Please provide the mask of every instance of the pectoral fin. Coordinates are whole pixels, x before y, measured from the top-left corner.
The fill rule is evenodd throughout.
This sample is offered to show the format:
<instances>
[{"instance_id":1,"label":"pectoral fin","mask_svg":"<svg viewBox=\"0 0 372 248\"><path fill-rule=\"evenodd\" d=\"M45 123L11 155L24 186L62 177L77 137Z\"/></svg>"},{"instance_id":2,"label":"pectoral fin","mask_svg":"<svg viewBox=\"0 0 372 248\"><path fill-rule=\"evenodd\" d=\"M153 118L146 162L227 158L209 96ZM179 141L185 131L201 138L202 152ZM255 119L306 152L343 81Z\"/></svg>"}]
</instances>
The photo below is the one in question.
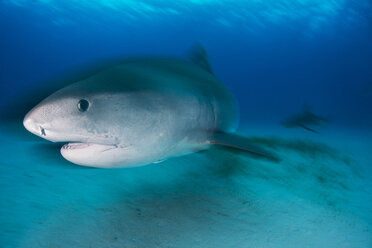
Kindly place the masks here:
<instances>
[{"instance_id":1,"label":"pectoral fin","mask_svg":"<svg viewBox=\"0 0 372 248\"><path fill-rule=\"evenodd\" d=\"M234 134L219 132L218 132L214 134L214 138L211 142L212 144L224 146L230 148L239 150L247 152L254 156L268 159L275 162L280 162L280 160L274 153L267 150L257 145L246 137L241 136Z\"/></svg>"},{"instance_id":2,"label":"pectoral fin","mask_svg":"<svg viewBox=\"0 0 372 248\"><path fill-rule=\"evenodd\" d=\"M305 125L298 125L303 128L304 128L304 129L309 131L315 133L319 134L319 132L314 129L311 128Z\"/></svg>"}]
</instances>

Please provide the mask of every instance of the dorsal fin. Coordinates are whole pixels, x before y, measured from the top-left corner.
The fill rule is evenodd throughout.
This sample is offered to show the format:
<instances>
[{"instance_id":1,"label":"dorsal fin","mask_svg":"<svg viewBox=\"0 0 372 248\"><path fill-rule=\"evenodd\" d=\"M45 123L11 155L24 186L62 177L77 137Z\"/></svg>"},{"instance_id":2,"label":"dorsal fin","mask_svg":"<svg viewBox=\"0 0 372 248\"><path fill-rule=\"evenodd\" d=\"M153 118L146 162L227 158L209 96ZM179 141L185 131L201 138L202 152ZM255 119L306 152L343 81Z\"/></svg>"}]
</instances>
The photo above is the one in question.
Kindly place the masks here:
<instances>
[{"instance_id":1,"label":"dorsal fin","mask_svg":"<svg viewBox=\"0 0 372 248\"><path fill-rule=\"evenodd\" d=\"M190 51L190 55L189 55L192 62L209 72L212 73L214 73L213 72L210 65L209 58L208 54L205 48L199 43L198 43L194 45Z\"/></svg>"}]
</instances>

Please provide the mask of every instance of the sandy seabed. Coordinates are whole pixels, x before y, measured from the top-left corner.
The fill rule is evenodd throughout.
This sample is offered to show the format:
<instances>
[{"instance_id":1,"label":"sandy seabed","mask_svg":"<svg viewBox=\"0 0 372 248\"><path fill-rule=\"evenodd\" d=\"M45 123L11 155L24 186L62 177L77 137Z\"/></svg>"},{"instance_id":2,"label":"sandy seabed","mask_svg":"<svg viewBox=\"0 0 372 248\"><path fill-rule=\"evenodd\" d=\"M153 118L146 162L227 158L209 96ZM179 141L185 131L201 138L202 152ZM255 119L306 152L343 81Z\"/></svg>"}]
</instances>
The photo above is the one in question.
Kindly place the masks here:
<instances>
[{"instance_id":1,"label":"sandy seabed","mask_svg":"<svg viewBox=\"0 0 372 248\"><path fill-rule=\"evenodd\" d=\"M219 248L228 247L241 248L307 247L372 248L372 133L342 129L327 131L318 135L305 133L301 130L287 130L279 128L243 128L245 134L258 144L263 145L280 156L282 162L276 163L252 157L244 153L217 148L183 157L170 159L162 163L137 168L111 169L92 169L73 165L62 158L59 151L62 144L54 144L35 137L23 130L20 125L2 124L0 128L0 248L78 247L82 248L187 247Z\"/></svg>"}]
</instances>

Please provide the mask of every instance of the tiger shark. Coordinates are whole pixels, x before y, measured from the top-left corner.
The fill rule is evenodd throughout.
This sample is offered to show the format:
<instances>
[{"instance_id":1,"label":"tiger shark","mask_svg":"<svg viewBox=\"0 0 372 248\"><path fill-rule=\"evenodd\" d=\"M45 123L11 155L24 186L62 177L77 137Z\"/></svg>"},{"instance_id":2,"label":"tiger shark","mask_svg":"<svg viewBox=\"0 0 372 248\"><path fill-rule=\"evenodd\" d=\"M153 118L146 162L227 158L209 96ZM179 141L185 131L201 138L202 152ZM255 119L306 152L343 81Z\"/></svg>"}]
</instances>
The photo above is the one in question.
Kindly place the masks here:
<instances>
[{"instance_id":1,"label":"tiger shark","mask_svg":"<svg viewBox=\"0 0 372 248\"><path fill-rule=\"evenodd\" d=\"M79 165L102 168L129 167L158 163L172 157L179 156L207 149L213 145L221 145L236 149L244 150L252 154L276 160L274 155L262 148L252 144L234 133L238 127L239 117L238 106L233 96L226 86L213 75L203 52L194 62L181 59L158 57L132 58L99 71L83 79L73 83L57 91L42 101L27 113L23 122L25 128L32 133L53 142L67 142L60 150L63 157L69 161Z\"/></svg>"},{"instance_id":2,"label":"tiger shark","mask_svg":"<svg viewBox=\"0 0 372 248\"><path fill-rule=\"evenodd\" d=\"M302 108L301 112L298 113L292 116L281 123L284 127L289 128L302 128L308 131L315 133L319 133L318 131L310 127L313 126L319 126L320 124L329 122L329 120L328 119L318 115L314 114L306 104Z\"/></svg>"}]
</instances>

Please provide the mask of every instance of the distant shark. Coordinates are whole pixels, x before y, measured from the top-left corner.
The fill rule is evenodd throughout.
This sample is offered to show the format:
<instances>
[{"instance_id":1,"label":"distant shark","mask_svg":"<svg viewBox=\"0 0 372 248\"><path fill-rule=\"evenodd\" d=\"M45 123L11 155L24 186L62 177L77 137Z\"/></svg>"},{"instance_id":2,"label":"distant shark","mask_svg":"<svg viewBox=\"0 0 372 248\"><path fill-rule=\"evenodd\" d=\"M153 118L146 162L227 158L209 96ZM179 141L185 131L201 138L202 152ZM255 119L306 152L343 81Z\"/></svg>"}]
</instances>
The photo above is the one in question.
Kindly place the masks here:
<instances>
[{"instance_id":1,"label":"distant shark","mask_svg":"<svg viewBox=\"0 0 372 248\"><path fill-rule=\"evenodd\" d=\"M311 112L308 106L304 106L301 112L294 115L290 117L281 123L284 127L289 128L302 128L308 131L316 133L320 133L311 127L312 126L318 126L323 123L328 122L329 120L325 118L315 114Z\"/></svg>"},{"instance_id":2,"label":"distant shark","mask_svg":"<svg viewBox=\"0 0 372 248\"><path fill-rule=\"evenodd\" d=\"M71 142L61 147L61 153L64 158L76 164L87 166L105 168L138 166L160 162L168 158L187 154L207 149L212 145L220 145L243 150L255 155L264 157L277 161L277 157L262 148L235 134L238 124L239 115L236 101L228 89L212 74L205 50L200 47L193 54L194 62L172 58L139 58L129 59L104 69L57 91L42 101L25 116L23 124L27 130L41 137L54 142Z\"/></svg>"}]
</instances>

